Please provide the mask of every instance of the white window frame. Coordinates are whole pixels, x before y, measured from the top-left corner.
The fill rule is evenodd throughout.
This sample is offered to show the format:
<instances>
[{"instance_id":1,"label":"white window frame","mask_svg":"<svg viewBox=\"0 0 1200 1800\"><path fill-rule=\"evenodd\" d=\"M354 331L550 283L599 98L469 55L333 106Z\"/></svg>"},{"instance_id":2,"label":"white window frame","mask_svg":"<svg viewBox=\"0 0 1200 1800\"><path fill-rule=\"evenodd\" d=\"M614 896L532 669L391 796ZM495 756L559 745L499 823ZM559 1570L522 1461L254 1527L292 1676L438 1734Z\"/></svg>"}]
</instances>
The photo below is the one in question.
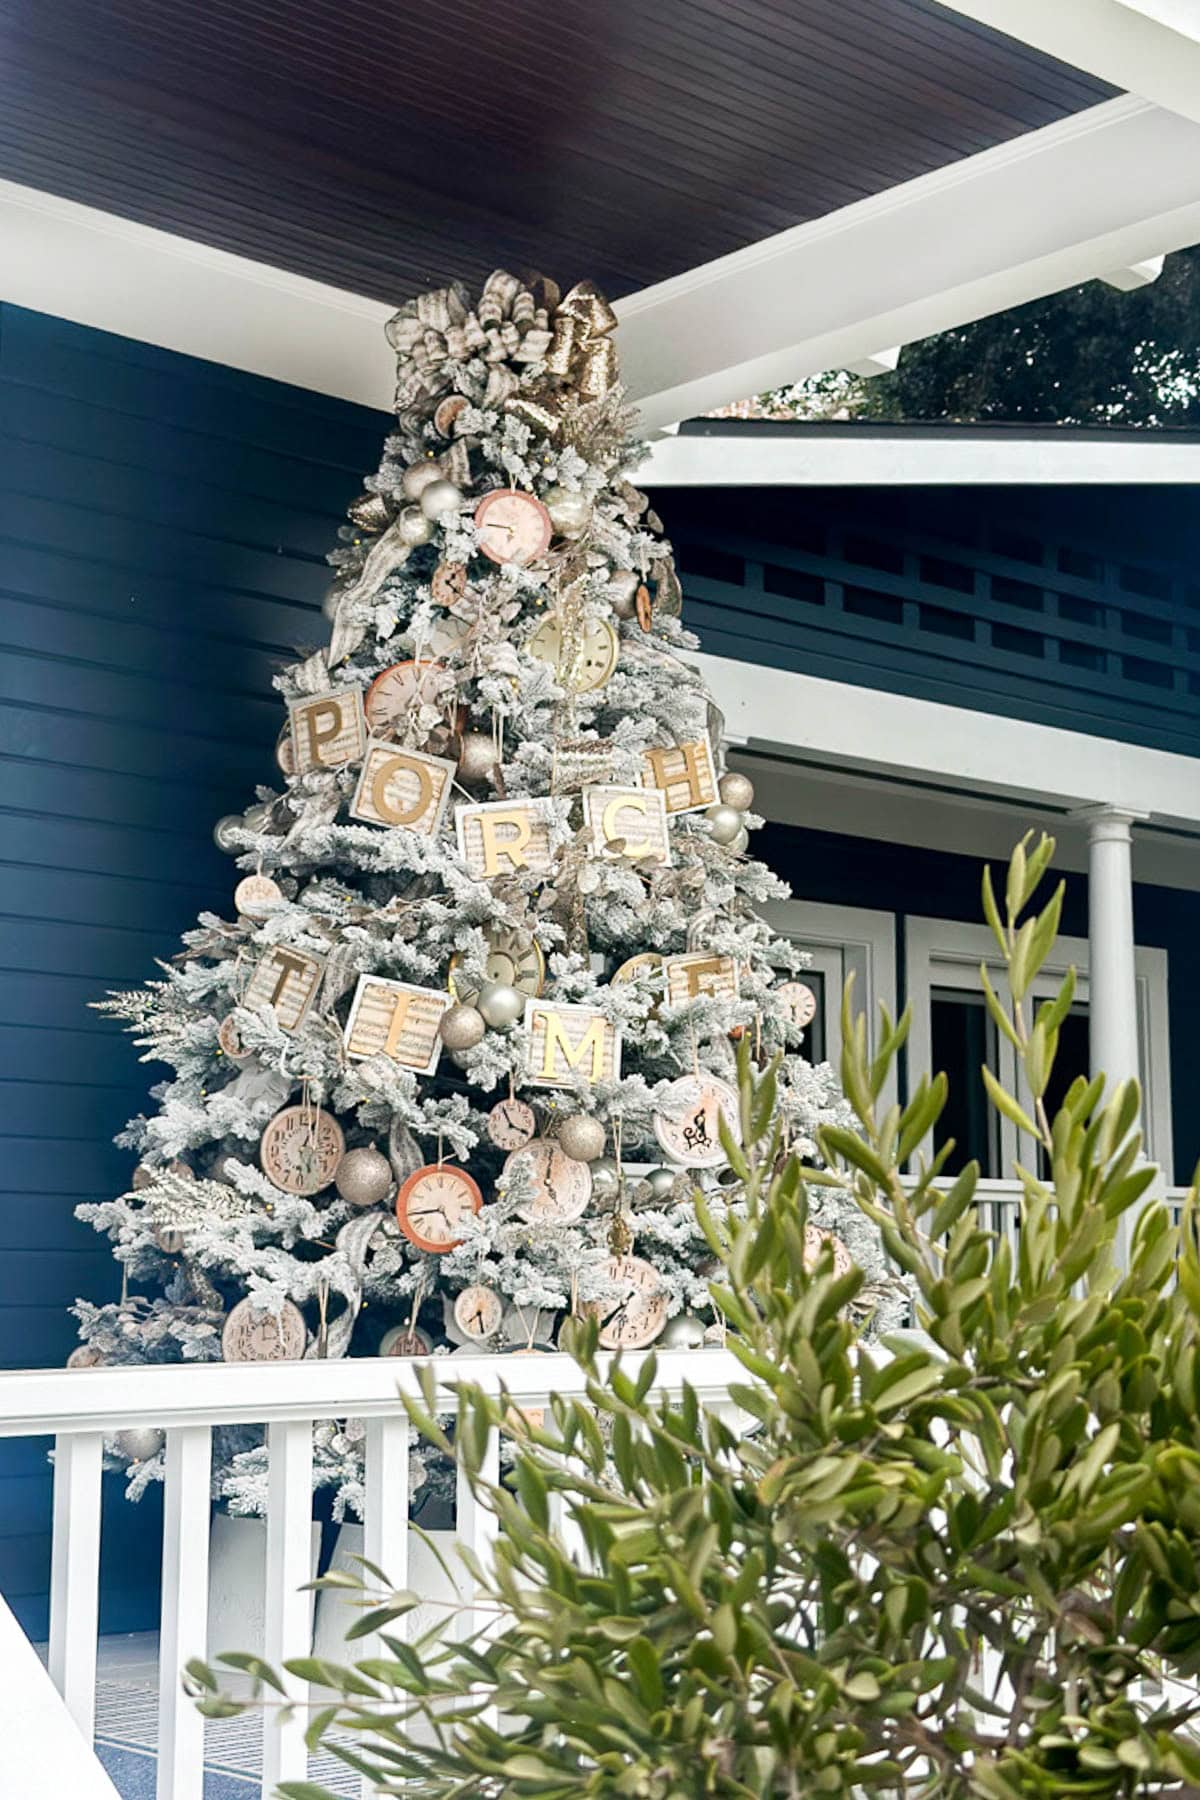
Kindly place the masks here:
<instances>
[{"instance_id":1,"label":"white window frame","mask_svg":"<svg viewBox=\"0 0 1200 1800\"><path fill-rule=\"evenodd\" d=\"M873 1048L877 1041L880 1003L884 1004L894 1019L897 1012L895 915L890 912L809 902L794 898L766 904L760 912L771 929L811 955L813 970L823 975L826 999L825 1056L835 1071L839 1070L842 1049L841 1018L842 993L847 975L854 973L854 1011L866 1013L869 1045ZM894 1104L897 1096L895 1067L880 1097L881 1110Z\"/></svg>"},{"instance_id":2,"label":"white window frame","mask_svg":"<svg viewBox=\"0 0 1200 1800\"><path fill-rule=\"evenodd\" d=\"M957 988L981 994L979 967L984 964L1003 1003L1010 999L996 940L987 926L910 915L905 921L905 988L913 1013L908 1046L909 1091L923 1072L931 1072L931 994L935 988ZM1173 1181L1173 1163L1168 996L1168 952L1162 948L1137 946L1134 953L1140 1073L1147 1155L1161 1167L1167 1185ZM1089 1001L1089 944L1085 938L1060 937L1030 991L1036 1000L1055 994L1069 966L1076 967L1076 1000ZM999 1033L1000 1079L1028 1110L1031 1098L1018 1069L1014 1050ZM1014 1158L1028 1161L1028 1146L1022 1156L1019 1131L1009 1120L1000 1118L1001 1178L1009 1176Z\"/></svg>"}]
</instances>

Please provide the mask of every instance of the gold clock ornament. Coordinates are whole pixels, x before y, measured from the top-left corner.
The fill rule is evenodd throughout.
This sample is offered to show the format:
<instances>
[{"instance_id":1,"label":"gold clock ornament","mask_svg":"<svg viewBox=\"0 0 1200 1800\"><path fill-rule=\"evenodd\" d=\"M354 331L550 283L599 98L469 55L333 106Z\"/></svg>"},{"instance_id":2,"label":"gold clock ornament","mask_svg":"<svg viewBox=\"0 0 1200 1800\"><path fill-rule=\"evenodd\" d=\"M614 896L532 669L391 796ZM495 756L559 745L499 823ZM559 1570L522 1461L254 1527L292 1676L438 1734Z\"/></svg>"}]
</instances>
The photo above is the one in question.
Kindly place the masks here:
<instances>
[{"instance_id":1,"label":"gold clock ornament","mask_svg":"<svg viewBox=\"0 0 1200 1800\"><path fill-rule=\"evenodd\" d=\"M553 529L549 513L541 501L531 494L513 489L497 489L483 497L474 514L474 522L478 531L480 552L496 563L527 566L544 556L550 545Z\"/></svg>"},{"instance_id":2,"label":"gold clock ornament","mask_svg":"<svg viewBox=\"0 0 1200 1800\"><path fill-rule=\"evenodd\" d=\"M674 1161L688 1167L711 1168L727 1161L720 1141L719 1122L722 1115L736 1142L741 1140L739 1097L729 1085L715 1076L705 1073L684 1077L671 1083L656 1101L653 1122L655 1134L665 1153Z\"/></svg>"},{"instance_id":3,"label":"gold clock ornament","mask_svg":"<svg viewBox=\"0 0 1200 1800\"><path fill-rule=\"evenodd\" d=\"M504 1308L501 1296L491 1287L478 1282L462 1290L455 1299L453 1310L454 1321L467 1340L483 1343L492 1338L499 1329L503 1320Z\"/></svg>"},{"instance_id":4,"label":"gold clock ornament","mask_svg":"<svg viewBox=\"0 0 1200 1800\"><path fill-rule=\"evenodd\" d=\"M592 691L607 683L616 668L620 652L620 643L615 629L607 619L592 619L583 624L576 639L566 631L559 614L552 612L543 618L527 641L527 647L531 654L552 667L564 686L577 693Z\"/></svg>"},{"instance_id":5,"label":"gold clock ornament","mask_svg":"<svg viewBox=\"0 0 1200 1800\"><path fill-rule=\"evenodd\" d=\"M513 1096L494 1106L488 1116L486 1127L488 1135L497 1147L509 1151L521 1149L532 1141L537 1131L537 1119L532 1107Z\"/></svg>"},{"instance_id":6,"label":"gold clock ornament","mask_svg":"<svg viewBox=\"0 0 1200 1800\"><path fill-rule=\"evenodd\" d=\"M599 1345L608 1350L638 1350L646 1347L658 1337L666 1324L668 1297L661 1289L658 1272L641 1257L625 1254L610 1257L604 1267L605 1276L623 1295L618 1301L594 1301L585 1303L583 1311L600 1321Z\"/></svg>"},{"instance_id":7,"label":"gold clock ornament","mask_svg":"<svg viewBox=\"0 0 1200 1800\"><path fill-rule=\"evenodd\" d=\"M556 1143L543 1139L536 1139L509 1155L503 1168L506 1176L524 1169L532 1197L517 1208L519 1216L529 1224L568 1224L580 1218L586 1210L592 1193L592 1173L587 1163L573 1159Z\"/></svg>"},{"instance_id":8,"label":"gold clock ornament","mask_svg":"<svg viewBox=\"0 0 1200 1800\"><path fill-rule=\"evenodd\" d=\"M222 1354L225 1362L280 1361L302 1359L307 1342L307 1332L302 1314L292 1301L285 1301L279 1314L256 1308L248 1296L236 1303L227 1316L222 1332Z\"/></svg>"},{"instance_id":9,"label":"gold clock ornament","mask_svg":"<svg viewBox=\"0 0 1200 1800\"><path fill-rule=\"evenodd\" d=\"M259 1149L260 1162L264 1172L277 1188L298 1196L312 1196L331 1184L345 1150L344 1135L336 1117L319 1107L301 1104L284 1109L271 1119L262 1134Z\"/></svg>"},{"instance_id":10,"label":"gold clock ornament","mask_svg":"<svg viewBox=\"0 0 1200 1800\"><path fill-rule=\"evenodd\" d=\"M363 704L367 725L373 735L383 737L403 726L414 708L421 705L440 706L452 678L444 665L433 660L408 660L391 665L374 678L367 690Z\"/></svg>"},{"instance_id":11,"label":"gold clock ornament","mask_svg":"<svg viewBox=\"0 0 1200 1800\"><path fill-rule=\"evenodd\" d=\"M811 987L803 981L793 980L783 983L774 990L774 998L780 1005L785 1017L797 1029L804 1029L815 1019L818 1004L816 995Z\"/></svg>"},{"instance_id":12,"label":"gold clock ornament","mask_svg":"<svg viewBox=\"0 0 1200 1800\"><path fill-rule=\"evenodd\" d=\"M457 1247L463 1240L463 1227L467 1218L481 1211L483 1202L480 1187L466 1171L455 1165L441 1163L422 1167L409 1176L399 1189L395 1204L397 1221L402 1231L417 1248L431 1254L443 1254Z\"/></svg>"},{"instance_id":13,"label":"gold clock ornament","mask_svg":"<svg viewBox=\"0 0 1200 1800\"><path fill-rule=\"evenodd\" d=\"M220 1023L217 1033L217 1043L222 1055L232 1062L241 1063L249 1059L253 1052L244 1047L232 1013L225 1016Z\"/></svg>"},{"instance_id":14,"label":"gold clock ornament","mask_svg":"<svg viewBox=\"0 0 1200 1800\"><path fill-rule=\"evenodd\" d=\"M487 945L484 981L514 988L525 998L535 998L541 993L545 974L544 955L535 937L524 928L489 926L483 929ZM476 1005L479 988L457 975L463 961L462 953L455 952L450 959L448 986L462 1004Z\"/></svg>"}]
</instances>

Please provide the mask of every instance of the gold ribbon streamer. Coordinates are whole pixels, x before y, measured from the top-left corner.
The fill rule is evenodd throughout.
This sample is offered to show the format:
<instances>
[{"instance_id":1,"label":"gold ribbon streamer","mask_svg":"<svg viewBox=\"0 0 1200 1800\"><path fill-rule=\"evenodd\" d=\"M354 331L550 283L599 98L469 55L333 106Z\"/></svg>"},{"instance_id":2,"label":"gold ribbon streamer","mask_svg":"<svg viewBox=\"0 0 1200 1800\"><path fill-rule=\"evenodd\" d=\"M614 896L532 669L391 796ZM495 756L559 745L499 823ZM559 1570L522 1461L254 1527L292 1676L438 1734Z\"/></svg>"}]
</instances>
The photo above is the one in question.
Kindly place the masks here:
<instances>
[{"instance_id":1,"label":"gold ribbon streamer","mask_svg":"<svg viewBox=\"0 0 1200 1800\"><path fill-rule=\"evenodd\" d=\"M597 400L609 392L618 379L617 352L611 336L618 322L611 305L592 282L584 280L576 284L560 301L553 317L553 339L544 360L548 373L563 384L562 389L516 395L508 401L508 410L548 437L556 436L566 408L574 399Z\"/></svg>"}]
</instances>

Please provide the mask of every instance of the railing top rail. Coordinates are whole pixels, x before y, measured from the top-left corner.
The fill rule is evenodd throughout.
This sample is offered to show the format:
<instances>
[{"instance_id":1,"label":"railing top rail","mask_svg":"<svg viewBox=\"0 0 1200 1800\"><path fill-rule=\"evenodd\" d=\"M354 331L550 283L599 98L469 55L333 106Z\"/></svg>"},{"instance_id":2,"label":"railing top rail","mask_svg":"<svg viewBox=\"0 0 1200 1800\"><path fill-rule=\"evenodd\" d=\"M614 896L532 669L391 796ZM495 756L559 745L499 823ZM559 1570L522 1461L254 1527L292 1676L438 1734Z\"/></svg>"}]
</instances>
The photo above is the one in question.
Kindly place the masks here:
<instances>
[{"instance_id":1,"label":"railing top rail","mask_svg":"<svg viewBox=\"0 0 1200 1800\"><path fill-rule=\"evenodd\" d=\"M431 1365L452 1409L452 1387L465 1382L495 1389L502 1384L519 1402L545 1402L550 1394L580 1395L587 1379L568 1355L498 1357L488 1354L407 1360L362 1358L247 1364L210 1363L0 1372L0 1437L122 1430L135 1422L169 1428L195 1424L264 1424L289 1420L379 1416L398 1412L400 1391L417 1394L417 1368ZM676 1394L687 1383L702 1397L723 1398L731 1382L748 1379L744 1368L729 1351L708 1349L659 1352L656 1390ZM624 1358L621 1365L634 1374L644 1358Z\"/></svg>"}]
</instances>

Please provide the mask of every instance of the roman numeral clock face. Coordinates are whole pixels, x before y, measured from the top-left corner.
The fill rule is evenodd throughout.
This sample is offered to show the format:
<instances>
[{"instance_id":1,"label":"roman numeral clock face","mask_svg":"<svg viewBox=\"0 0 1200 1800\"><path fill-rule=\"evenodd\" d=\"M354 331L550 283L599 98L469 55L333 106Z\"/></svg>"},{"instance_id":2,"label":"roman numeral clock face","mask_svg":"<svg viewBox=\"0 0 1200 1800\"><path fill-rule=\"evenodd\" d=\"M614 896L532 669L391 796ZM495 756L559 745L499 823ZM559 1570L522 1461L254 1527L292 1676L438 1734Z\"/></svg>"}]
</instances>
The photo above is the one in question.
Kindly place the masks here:
<instances>
[{"instance_id":1,"label":"roman numeral clock face","mask_svg":"<svg viewBox=\"0 0 1200 1800\"><path fill-rule=\"evenodd\" d=\"M417 1169L400 1187L396 1201L396 1217L401 1229L417 1248L432 1254L445 1254L462 1242L465 1221L482 1209L482 1194L477 1184L466 1171L454 1165L438 1164Z\"/></svg>"},{"instance_id":2,"label":"roman numeral clock face","mask_svg":"<svg viewBox=\"0 0 1200 1800\"><path fill-rule=\"evenodd\" d=\"M605 1274L618 1290L619 1298L608 1302L594 1301L586 1303L586 1310L599 1320L599 1342L602 1348L613 1350L635 1350L644 1348L660 1335L666 1322L668 1297L661 1291L657 1271L641 1257L627 1255L611 1257L605 1268Z\"/></svg>"}]
</instances>

